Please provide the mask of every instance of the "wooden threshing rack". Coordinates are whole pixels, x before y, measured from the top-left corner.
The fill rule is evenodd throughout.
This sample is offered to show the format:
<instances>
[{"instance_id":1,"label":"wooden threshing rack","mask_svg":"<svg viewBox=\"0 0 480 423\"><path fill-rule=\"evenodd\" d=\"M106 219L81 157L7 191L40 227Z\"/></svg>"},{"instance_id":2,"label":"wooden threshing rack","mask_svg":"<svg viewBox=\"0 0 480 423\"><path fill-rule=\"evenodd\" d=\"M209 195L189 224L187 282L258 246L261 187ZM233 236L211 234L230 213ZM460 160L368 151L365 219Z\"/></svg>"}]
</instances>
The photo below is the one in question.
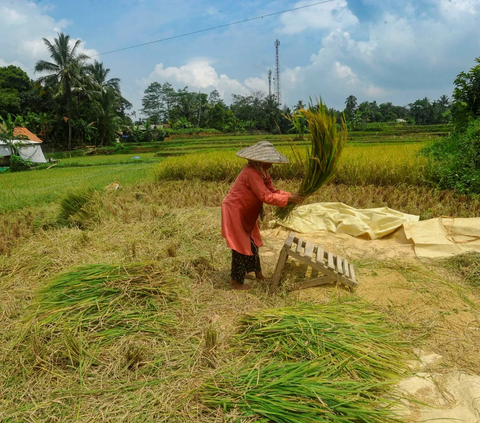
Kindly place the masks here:
<instances>
[{"instance_id":1,"label":"wooden threshing rack","mask_svg":"<svg viewBox=\"0 0 480 423\"><path fill-rule=\"evenodd\" d=\"M270 291L275 292L278 288L281 278L282 272L288 257L292 257L312 268L312 275L314 270L318 273L315 278L305 281L296 283L293 287L294 290L307 288L332 283L343 284L351 290L358 286L353 265L341 257L325 250L320 246L297 237L295 233L291 232L287 238L279 256L274 275Z\"/></svg>"}]
</instances>

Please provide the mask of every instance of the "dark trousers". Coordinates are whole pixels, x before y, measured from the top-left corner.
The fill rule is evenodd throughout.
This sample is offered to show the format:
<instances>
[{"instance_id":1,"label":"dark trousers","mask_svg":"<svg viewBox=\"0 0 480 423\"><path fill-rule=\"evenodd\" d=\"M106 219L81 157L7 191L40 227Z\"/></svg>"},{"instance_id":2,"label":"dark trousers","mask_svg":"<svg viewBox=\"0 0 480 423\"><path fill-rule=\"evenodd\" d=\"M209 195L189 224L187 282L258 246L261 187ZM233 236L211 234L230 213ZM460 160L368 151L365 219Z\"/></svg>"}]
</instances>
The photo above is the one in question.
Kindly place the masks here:
<instances>
[{"instance_id":1,"label":"dark trousers","mask_svg":"<svg viewBox=\"0 0 480 423\"><path fill-rule=\"evenodd\" d=\"M245 274L251 272L257 272L261 271L261 267L260 260L258 252L258 247L254 243L253 239L251 239L251 250L253 254L252 256L242 254L232 249L232 251L231 279L233 279L237 282L243 284L244 280Z\"/></svg>"}]
</instances>

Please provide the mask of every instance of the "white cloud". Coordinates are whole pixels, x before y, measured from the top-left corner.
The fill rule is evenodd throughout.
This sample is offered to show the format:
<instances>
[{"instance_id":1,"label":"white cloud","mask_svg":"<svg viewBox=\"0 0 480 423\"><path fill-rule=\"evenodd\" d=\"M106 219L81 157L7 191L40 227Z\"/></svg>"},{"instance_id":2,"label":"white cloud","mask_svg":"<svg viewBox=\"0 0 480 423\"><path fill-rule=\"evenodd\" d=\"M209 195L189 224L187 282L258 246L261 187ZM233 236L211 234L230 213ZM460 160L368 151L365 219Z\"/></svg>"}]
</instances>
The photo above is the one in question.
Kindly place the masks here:
<instances>
[{"instance_id":1,"label":"white cloud","mask_svg":"<svg viewBox=\"0 0 480 423\"><path fill-rule=\"evenodd\" d=\"M17 61L9 62L7 62L2 59L0 59L0 67L5 67L11 65L18 66L16 67L24 68L25 66L21 63Z\"/></svg>"},{"instance_id":2,"label":"white cloud","mask_svg":"<svg viewBox=\"0 0 480 423\"><path fill-rule=\"evenodd\" d=\"M438 2L438 6L441 12L447 17L452 18L463 17L467 14L473 16L477 16L480 12L480 5L478 0L435 0Z\"/></svg>"},{"instance_id":3,"label":"white cloud","mask_svg":"<svg viewBox=\"0 0 480 423\"><path fill-rule=\"evenodd\" d=\"M8 0L0 0L0 63L14 63L21 67L32 77L36 77L33 71L36 61L41 59L50 60L50 55L42 38L47 38L52 42L59 32L64 31L70 23L67 19L56 20L47 14L51 9L51 5L41 6L34 2L26 0L6 1ZM90 56L98 53L95 49L85 49L85 43L82 43L78 51L86 54ZM72 39L72 44L77 40Z\"/></svg>"},{"instance_id":4,"label":"white cloud","mask_svg":"<svg viewBox=\"0 0 480 423\"><path fill-rule=\"evenodd\" d=\"M245 86L253 91L261 91L267 93L268 93L268 83L265 76L265 79L260 78L256 77L251 77L246 79L245 78L244 84Z\"/></svg>"},{"instance_id":5,"label":"white cloud","mask_svg":"<svg viewBox=\"0 0 480 423\"><path fill-rule=\"evenodd\" d=\"M322 4L316 6L298 10L294 12L289 12L282 14L280 20L283 25L282 32L289 34L296 34L309 29L323 29L330 30L336 28L346 28L354 26L359 22L357 17L348 9L348 5L346 0L338 0L333 2ZM312 3L308 0L297 2L293 7L301 7Z\"/></svg>"},{"instance_id":6,"label":"white cloud","mask_svg":"<svg viewBox=\"0 0 480 423\"><path fill-rule=\"evenodd\" d=\"M337 76L337 77L341 79L345 79L347 83L352 84L358 81L358 79L357 75L353 72L351 68L345 65L341 65L339 62L335 62L334 67L334 72Z\"/></svg>"},{"instance_id":7,"label":"white cloud","mask_svg":"<svg viewBox=\"0 0 480 423\"><path fill-rule=\"evenodd\" d=\"M192 61L187 64L180 67L170 67L164 68L162 63L156 65L153 73L159 78L173 83L178 82L190 86L201 88L203 89L214 85L218 82L219 78L217 73L207 60L200 59Z\"/></svg>"},{"instance_id":8,"label":"white cloud","mask_svg":"<svg viewBox=\"0 0 480 423\"><path fill-rule=\"evenodd\" d=\"M163 63L157 64L152 72L149 76L136 82L145 89L150 83L156 81L162 83L169 82L176 88L182 88L187 85L190 90L201 90L205 93L216 89L226 102L230 102L232 94L248 95L252 91L268 91L268 86L266 82L260 78L254 77L247 78L243 83L224 74L219 75L208 59L198 58L192 60L186 64L179 67L164 67Z\"/></svg>"},{"instance_id":9,"label":"white cloud","mask_svg":"<svg viewBox=\"0 0 480 423\"><path fill-rule=\"evenodd\" d=\"M480 0L430 0L430 9L414 12L411 4L395 12L392 8L379 15L359 32L336 28L323 38L318 52L311 55L309 64L301 67L287 67L282 73L283 97L288 104L293 104L300 98L305 99L319 95L332 106L341 108L343 99L352 94L362 101L392 101L397 104L404 104L429 95L432 101L443 94L451 95L454 79L459 72L473 66L473 60L480 48L478 36L478 21L480 14Z\"/></svg>"}]
</instances>

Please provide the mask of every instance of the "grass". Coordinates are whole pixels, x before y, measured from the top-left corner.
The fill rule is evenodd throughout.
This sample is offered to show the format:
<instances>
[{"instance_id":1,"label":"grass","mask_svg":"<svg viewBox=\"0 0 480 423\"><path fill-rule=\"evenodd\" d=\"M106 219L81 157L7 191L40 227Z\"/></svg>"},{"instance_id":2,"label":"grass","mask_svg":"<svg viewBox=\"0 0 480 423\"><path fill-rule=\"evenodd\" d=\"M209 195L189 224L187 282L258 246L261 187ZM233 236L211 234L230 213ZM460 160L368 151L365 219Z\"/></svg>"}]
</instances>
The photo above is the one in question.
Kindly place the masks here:
<instances>
[{"instance_id":1,"label":"grass","mask_svg":"<svg viewBox=\"0 0 480 423\"><path fill-rule=\"evenodd\" d=\"M406 343L400 340L399 336L385 320L385 316L371 310L369 304L357 298L346 301L332 301L323 305L300 304L294 307L261 310L244 316L240 320L240 328L236 340L236 346L247 364L232 374L231 370L219 373L203 387L202 394L207 405L225 410L239 409L244 417L261 416L273 422L385 422L394 421L395 414L390 410L397 400L391 395L387 400L387 393L395 381L408 374L407 359L413 357Z\"/></svg>"},{"instance_id":2,"label":"grass","mask_svg":"<svg viewBox=\"0 0 480 423\"><path fill-rule=\"evenodd\" d=\"M26 207L37 206L57 201L65 194L74 190L89 188L102 189L117 180L123 186L149 179L152 164L134 163L127 165L119 165L77 168L54 168L47 170L43 170L13 173L0 174L0 214L17 209Z\"/></svg>"},{"instance_id":3,"label":"grass","mask_svg":"<svg viewBox=\"0 0 480 423\"><path fill-rule=\"evenodd\" d=\"M63 168L0 175L0 414L0 421L159 422L287 421L292 422L325 421L390 421L393 396L390 385L405 373L405 359L410 358L409 344L443 355L446 367L479 373L479 297L474 280L477 256L461 257L457 263L416 263L354 259L359 285L356 295L333 288L317 288L299 293L280 292L275 297L267 294L268 286L260 285L248 293L228 290L230 254L221 237L219 207L244 161L233 159L235 147L229 146L230 151L168 159L158 165L153 162L103 166L112 156L71 160L95 166ZM420 144L379 145L368 141L398 140L399 135L384 129L378 133L357 134L363 145L351 144L346 150L336 181L321 188L308 201L340 201L359 208L387 206L427 218L448 215L464 217L478 216L480 205L477 199L427 187L416 152ZM57 224L61 197L72 198L85 189L97 190L88 200L88 214L67 225ZM293 191L298 186L297 171L292 165L289 176L273 175L277 188ZM277 255L262 250L262 265L267 276L273 273ZM441 128L418 134L403 132L401 142L436 136ZM171 164L183 179L158 178ZM266 206L266 219L261 225L266 228L274 210ZM194 150L197 140L183 140L185 146ZM121 182L118 190L103 189L115 181ZM254 143L254 136L235 141Z\"/></svg>"},{"instance_id":4,"label":"grass","mask_svg":"<svg viewBox=\"0 0 480 423\"><path fill-rule=\"evenodd\" d=\"M299 195L306 198L314 193L333 178L336 172L338 163L346 143L348 134L344 118L340 119L338 123L338 129L335 116L330 114L325 104L318 102L316 111L304 110L302 109L297 112L297 115L307 120L310 132L310 143L304 148L306 149L305 156L300 152L296 145L293 145L292 152L296 153L295 157L296 161L302 163L303 171L304 176L297 191ZM286 219L296 205L294 203L290 203L283 207L277 207L275 215L281 219Z\"/></svg>"},{"instance_id":5,"label":"grass","mask_svg":"<svg viewBox=\"0 0 480 423\"><path fill-rule=\"evenodd\" d=\"M95 155L79 157L65 158L59 160L57 166L60 167L69 167L92 166L122 164L141 163L158 163L161 159L153 153L145 153L138 153L107 155ZM139 157L139 159L133 159L133 157Z\"/></svg>"}]
</instances>

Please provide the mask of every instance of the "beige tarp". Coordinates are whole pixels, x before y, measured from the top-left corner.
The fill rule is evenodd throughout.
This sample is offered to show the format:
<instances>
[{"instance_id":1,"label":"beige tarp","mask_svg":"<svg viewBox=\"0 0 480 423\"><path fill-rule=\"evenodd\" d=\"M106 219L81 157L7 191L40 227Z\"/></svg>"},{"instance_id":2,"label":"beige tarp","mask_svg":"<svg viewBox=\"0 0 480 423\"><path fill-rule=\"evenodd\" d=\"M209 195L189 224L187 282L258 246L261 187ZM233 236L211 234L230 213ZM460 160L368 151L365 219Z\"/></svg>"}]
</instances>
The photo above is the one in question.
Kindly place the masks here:
<instances>
[{"instance_id":1,"label":"beige tarp","mask_svg":"<svg viewBox=\"0 0 480 423\"><path fill-rule=\"evenodd\" d=\"M480 218L437 218L419 222L408 222L404 223L404 229L406 237L415 243L415 254L422 257L437 258L461 254L471 251L480 252Z\"/></svg>"},{"instance_id":2,"label":"beige tarp","mask_svg":"<svg viewBox=\"0 0 480 423\"><path fill-rule=\"evenodd\" d=\"M420 220L418 216L402 213L387 207L367 209L356 209L341 203L317 203L296 207L285 221L278 221L277 223L298 233L311 233L326 230L332 232L349 234L356 237L363 235L367 235L372 239L380 238L393 232L405 222Z\"/></svg>"},{"instance_id":3,"label":"beige tarp","mask_svg":"<svg viewBox=\"0 0 480 423\"><path fill-rule=\"evenodd\" d=\"M420 257L435 258L447 257L471 251L480 252L480 218L448 218L448 217L419 221L419 216L402 213L387 207L367 209L356 209L341 203L318 203L296 207L285 221L276 221L279 225L299 233L310 234L321 231L348 234L355 237L364 236L374 240L390 234L397 230L404 231L406 239L413 243L416 255Z\"/></svg>"}]
</instances>

